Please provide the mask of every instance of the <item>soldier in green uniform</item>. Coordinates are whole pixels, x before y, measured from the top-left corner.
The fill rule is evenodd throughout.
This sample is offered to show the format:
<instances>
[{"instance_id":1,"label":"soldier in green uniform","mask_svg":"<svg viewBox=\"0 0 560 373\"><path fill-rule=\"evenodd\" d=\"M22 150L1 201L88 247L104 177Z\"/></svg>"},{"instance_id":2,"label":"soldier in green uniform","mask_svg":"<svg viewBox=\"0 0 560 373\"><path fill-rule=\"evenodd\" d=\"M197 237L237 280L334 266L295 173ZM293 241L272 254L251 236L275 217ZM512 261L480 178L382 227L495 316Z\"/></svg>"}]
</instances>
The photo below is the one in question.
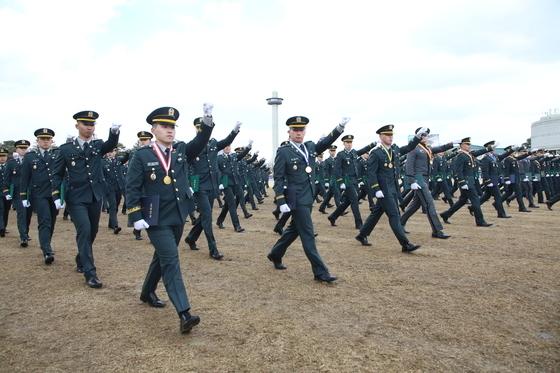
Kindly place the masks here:
<instances>
[{"instance_id":1,"label":"soldier in green uniform","mask_svg":"<svg viewBox=\"0 0 560 373\"><path fill-rule=\"evenodd\" d=\"M344 146L344 150L339 152L336 156L333 171L336 179L336 183L343 193L343 197L340 204L337 208L328 218L332 226L336 226L336 219L343 214L350 205L354 218L356 230L362 228L362 218L359 210L358 197L359 188L358 183L358 158L363 154L369 151L373 147L373 143L366 145L363 149L356 150L352 148L354 137L353 135L345 135L342 139Z\"/></svg>"},{"instance_id":2,"label":"soldier in green uniform","mask_svg":"<svg viewBox=\"0 0 560 373\"><path fill-rule=\"evenodd\" d=\"M336 186L336 182L333 171L334 167L334 163L336 158L336 154L337 146L332 144L329 148L329 156L324 162L324 172L325 176L324 185L327 192L326 196L323 199L323 201L319 208L319 211L324 214L328 213L324 210L333 206L334 205L329 205L330 200L334 197L335 205L338 207L340 204L340 191Z\"/></svg>"},{"instance_id":3,"label":"soldier in green uniform","mask_svg":"<svg viewBox=\"0 0 560 373\"><path fill-rule=\"evenodd\" d=\"M223 254L219 252L213 232L212 227L212 215L213 203L219 192L218 186L219 172L217 157L218 152L231 144L239 132L241 126L241 122L237 122L234 128L227 137L219 141L213 138L210 139L190 165L191 169L191 185L194 191L194 198L200 214L191 230L185 239L191 250L198 250L196 243L203 230L207 240L210 255L213 259L220 260L223 258ZM198 132L203 125L203 118L200 117L195 119L193 123Z\"/></svg>"},{"instance_id":4,"label":"soldier in green uniform","mask_svg":"<svg viewBox=\"0 0 560 373\"><path fill-rule=\"evenodd\" d=\"M146 229L155 251L142 288L140 299L154 307L163 307L164 303L160 301L155 292L159 281L162 277L165 288L180 318L180 331L187 334L201 319L190 314L190 306L181 271L178 254L178 247L184 228L184 224L189 212L193 195L188 176L189 162L193 161L208 143L214 124L212 118L212 104L203 104L204 115L195 138L188 143L180 141L174 143L176 131L176 122L179 117L179 111L172 107L158 108L148 115L147 122L153 126L151 130L156 140L150 145L138 149L130 162L127 178L128 213L130 221L134 223L134 228L138 230ZM157 208L158 220L148 223L150 211L147 207L151 199L152 208Z\"/></svg>"},{"instance_id":5,"label":"soldier in green uniform","mask_svg":"<svg viewBox=\"0 0 560 373\"><path fill-rule=\"evenodd\" d=\"M64 144L59 147L59 153L55 160L53 171L53 196L56 207L60 208L65 200L76 230L76 240L78 248L78 254L76 258L77 272L83 272L87 285L92 288L101 288L102 284L97 275L93 254L93 245L98 231L102 200L104 193L104 181L102 167L103 156L114 149L117 145L121 126L113 123L110 130L108 141L94 139L95 124L99 114L93 111L81 111L74 115L78 136L73 142ZM65 196L62 196L61 185L67 174L68 178Z\"/></svg>"},{"instance_id":6,"label":"soldier in green uniform","mask_svg":"<svg viewBox=\"0 0 560 373\"><path fill-rule=\"evenodd\" d=\"M498 156L494 150L484 155L484 156L480 162L484 188L484 193L480 200L480 205L486 202L490 197L494 197L493 207L496 209L498 218L512 218L505 212L499 186L499 167L501 161L510 155L513 151L511 145L505 148L503 153ZM484 144L484 147L494 147L496 141L492 141Z\"/></svg>"},{"instance_id":7,"label":"soldier in green uniform","mask_svg":"<svg viewBox=\"0 0 560 373\"><path fill-rule=\"evenodd\" d=\"M400 173L398 164L400 155L405 154L415 149L421 138L427 134L427 128L420 128L410 142L405 146L399 147L393 143L393 133L394 125L385 125L376 131L380 140L378 144L370 153L368 161L368 189L371 194L377 198L377 202L370 210L370 214L358 234L355 238L364 246L371 246L367 238L372 232L383 213L387 214L390 226L392 230L402 247L402 252L409 253L418 249L421 245L413 245L408 239L401 223L398 204L399 194L399 187L398 182Z\"/></svg>"},{"instance_id":8,"label":"soldier in green uniform","mask_svg":"<svg viewBox=\"0 0 560 373\"><path fill-rule=\"evenodd\" d=\"M125 183L123 167L123 161L127 161L127 157L118 159L116 156L117 152L117 149L114 150L106 154L106 157L103 161L103 172L106 183L106 196L108 204L107 210L109 215L108 228L113 230L113 234L119 234L122 229L119 225L118 220L118 206L119 200L125 191Z\"/></svg>"},{"instance_id":9,"label":"soldier in green uniform","mask_svg":"<svg viewBox=\"0 0 560 373\"><path fill-rule=\"evenodd\" d=\"M470 145L471 143L470 136L461 140L459 153L455 159L454 168L456 178L461 194L458 200L447 210L440 214L445 223L449 224L449 220L453 214L466 204L469 200L471 204L471 208L475 218L476 226L483 227L490 227L492 224L485 221L480 205L480 198L475 187L474 177L475 169L478 167L475 161L475 157L482 155L492 150L492 146L475 151L470 151Z\"/></svg>"},{"instance_id":10,"label":"soldier in green uniform","mask_svg":"<svg viewBox=\"0 0 560 373\"><path fill-rule=\"evenodd\" d=\"M0 198L1 199L0 204L0 237L5 237L7 221L9 210L11 206L11 201L4 198ZM8 154L8 150L5 148L0 148L0 188L2 188L4 184L4 172L7 160Z\"/></svg>"},{"instance_id":11,"label":"soldier in green uniform","mask_svg":"<svg viewBox=\"0 0 560 373\"><path fill-rule=\"evenodd\" d=\"M28 234L32 211L28 202L25 207L22 203L20 185L22 161L30 145L29 140L19 140L14 143L16 150L14 157L7 162L4 171L4 176L3 193L6 200L11 200L16 209L17 221L17 225L20 238L20 247L27 247L30 239Z\"/></svg>"},{"instance_id":12,"label":"soldier in green uniform","mask_svg":"<svg viewBox=\"0 0 560 373\"><path fill-rule=\"evenodd\" d=\"M34 134L37 139L37 150L33 150L27 153L24 157L21 171L20 188L20 196L23 206L28 207L31 199L31 205L37 216L38 224L38 230L40 247L42 251L45 264L50 265L54 260L54 252L51 245L51 241L55 226L58 210L55 205L52 193L53 189L53 177L52 170L56 156L51 148L55 134L53 130L46 128L35 130Z\"/></svg>"},{"instance_id":13,"label":"soldier in green uniform","mask_svg":"<svg viewBox=\"0 0 560 373\"><path fill-rule=\"evenodd\" d=\"M282 213L292 212L292 219L289 225L283 232L280 238L273 247L267 257L274 264L274 268L280 270L287 269L281 261L291 243L300 237L304 251L311 265L315 280L330 283L336 280L336 277L331 275L327 267L323 262L316 248L311 212L314 193L314 169L316 155L326 150L340 135L344 130L349 118L343 118L339 125L327 136L317 142L309 141L304 142L306 125L310 122L308 118L301 116L297 116L287 119L286 124L289 128L289 144L278 148L276 155L274 167L274 182L275 200Z\"/></svg>"}]
</instances>

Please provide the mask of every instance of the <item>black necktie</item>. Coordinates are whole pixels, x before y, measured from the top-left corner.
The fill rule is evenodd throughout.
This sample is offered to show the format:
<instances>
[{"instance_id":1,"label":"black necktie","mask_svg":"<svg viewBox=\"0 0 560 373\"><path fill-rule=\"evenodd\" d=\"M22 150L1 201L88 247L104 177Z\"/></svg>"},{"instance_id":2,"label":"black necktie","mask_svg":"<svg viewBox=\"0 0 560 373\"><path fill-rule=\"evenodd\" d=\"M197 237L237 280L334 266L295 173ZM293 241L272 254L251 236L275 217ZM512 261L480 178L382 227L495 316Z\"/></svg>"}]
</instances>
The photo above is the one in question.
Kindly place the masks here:
<instances>
[{"instance_id":1,"label":"black necktie","mask_svg":"<svg viewBox=\"0 0 560 373\"><path fill-rule=\"evenodd\" d=\"M88 142L84 142L83 150L86 151L89 149L89 144Z\"/></svg>"},{"instance_id":2,"label":"black necktie","mask_svg":"<svg viewBox=\"0 0 560 373\"><path fill-rule=\"evenodd\" d=\"M169 159L170 153L170 149L168 148L165 149L166 159Z\"/></svg>"}]
</instances>

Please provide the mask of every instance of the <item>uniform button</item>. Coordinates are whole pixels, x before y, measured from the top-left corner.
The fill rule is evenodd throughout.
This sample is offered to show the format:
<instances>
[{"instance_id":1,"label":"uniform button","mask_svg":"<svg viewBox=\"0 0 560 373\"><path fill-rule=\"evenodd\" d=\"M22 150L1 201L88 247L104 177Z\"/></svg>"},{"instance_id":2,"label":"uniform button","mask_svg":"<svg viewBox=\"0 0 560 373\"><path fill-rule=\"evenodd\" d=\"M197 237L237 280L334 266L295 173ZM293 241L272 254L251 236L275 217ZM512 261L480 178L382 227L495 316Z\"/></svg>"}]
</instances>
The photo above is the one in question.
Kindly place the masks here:
<instances>
[{"instance_id":1,"label":"uniform button","mask_svg":"<svg viewBox=\"0 0 560 373\"><path fill-rule=\"evenodd\" d=\"M178 192L179 191L178 188L175 188L175 191Z\"/></svg>"},{"instance_id":2,"label":"uniform button","mask_svg":"<svg viewBox=\"0 0 560 373\"><path fill-rule=\"evenodd\" d=\"M89 160L89 158L84 158L87 160L85 161Z\"/></svg>"},{"instance_id":3,"label":"uniform button","mask_svg":"<svg viewBox=\"0 0 560 373\"><path fill-rule=\"evenodd\" d=\"M90 180L88 181L91 183L94 181Z\"/></svg>"},{"instance_id":4,"label":"uniform button","mask_svg":"<svg viewBox=\"0 0 560 373\"><path fill-rule=\"evenodd\" d=\"M180 199L178 196L177 198L178 202Z\"/></svg>"},{"instance_id":5,"label":"uniform button","mask_svg":"<svg viewBox=\"0 0 560 373\"><path fill-rule=\"evenodd\" d=\"M177 180L175 179L172 180L175 182L177 182Z\"/></svg>"}]
</instances>

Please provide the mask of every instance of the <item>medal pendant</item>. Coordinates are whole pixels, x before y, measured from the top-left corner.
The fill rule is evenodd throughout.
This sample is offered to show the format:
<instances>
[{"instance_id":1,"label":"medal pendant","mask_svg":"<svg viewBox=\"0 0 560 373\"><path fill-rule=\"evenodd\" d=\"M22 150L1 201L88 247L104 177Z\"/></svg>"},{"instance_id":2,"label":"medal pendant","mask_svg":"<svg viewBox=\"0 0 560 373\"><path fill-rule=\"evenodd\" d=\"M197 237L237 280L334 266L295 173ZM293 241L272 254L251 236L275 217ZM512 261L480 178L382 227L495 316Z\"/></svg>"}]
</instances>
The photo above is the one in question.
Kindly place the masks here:
<instances>
[{"instance_id":1,"label":"medal pendant","mask_svg":"<svg viewBox=\"0 0 560 373\"><path fill-rule=\"evenodd\" d=\"M167 175L163 178L163 180L164 184L168 185L171 184L171 177Z\"/></svg>"},{"instance_id":2,"label":"medal pendant","mask_svg":"<svg viewBox=\"0 0 560 373\"><path fill-rule=\"evenodd\" d=\"M150 175L150 179L153 181L157 180L156 179L156 177L155 173L151 173Z\"/></svg>"},{"instance_id":3,"label":"medal pendant","mask_svg":"<svg viewBox=\"0 0 560 373\"><path fill-rule=\"evenodd\" d=\"M388 167L391 168L393 168L393 164L391 163L389 163Z\"/></svg>"},{"instance_id":4,"label":"medal pendant","mask_svg":"<svg viewBox=\"0 0 560 373\"><path fill-rule=\"evenodd\" d=\"M312 172L312 168L309 166L308 165L305 169L305 170L307 173L311 173Z\"/></svg>"},{"instance_id":5,"label":"medal pendant","mask_svg":"<svg viewBox=\"0 0 560 373\"><path fill-rule=\"evenodd\" d=\"M72 161L71 164L71 166L75 166L76 165L75 161Z\"/></svg>"},{"instance_id":6,"label":"medal pendant","mask_svg":"<svg viewBox=\"0 0 560 373\"><path fill-rule=\"evenodd\" d=\"M295 170L297 170L298 169L297 165L294 165L293 168Z\"/></svg>"}]
</instances>

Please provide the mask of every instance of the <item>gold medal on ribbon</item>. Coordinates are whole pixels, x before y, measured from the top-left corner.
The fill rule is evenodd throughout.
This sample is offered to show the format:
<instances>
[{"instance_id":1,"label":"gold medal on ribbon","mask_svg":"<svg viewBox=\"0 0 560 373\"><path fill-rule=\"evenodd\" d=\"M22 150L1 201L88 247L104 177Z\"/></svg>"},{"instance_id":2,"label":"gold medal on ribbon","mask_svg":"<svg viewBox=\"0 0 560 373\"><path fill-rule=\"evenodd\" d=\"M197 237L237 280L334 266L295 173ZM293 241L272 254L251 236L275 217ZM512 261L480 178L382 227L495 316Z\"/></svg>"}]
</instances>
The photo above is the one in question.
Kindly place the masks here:
<instances>
[{"instance_id":1,"label":"gold medal on ribbon","mask_svg":"<svg viewBox=\"0 0 560 373\"><path fill-rule=\"evenodd\" d=\"M164 184L168 185L171 184L171 177L167 175L163 178L163 180Z\"/></svg>"},{"instance_id":2,"label":"gold medal on ribbon","mask_svg":"<svg viewBox=\"0 0 560 373\"><path fill-rule=\"evenodd\" d=\"M305 170L308 174L312 172L312 168L309 166L308 165L305 169Z\"/></svg>"}]
</instances>

